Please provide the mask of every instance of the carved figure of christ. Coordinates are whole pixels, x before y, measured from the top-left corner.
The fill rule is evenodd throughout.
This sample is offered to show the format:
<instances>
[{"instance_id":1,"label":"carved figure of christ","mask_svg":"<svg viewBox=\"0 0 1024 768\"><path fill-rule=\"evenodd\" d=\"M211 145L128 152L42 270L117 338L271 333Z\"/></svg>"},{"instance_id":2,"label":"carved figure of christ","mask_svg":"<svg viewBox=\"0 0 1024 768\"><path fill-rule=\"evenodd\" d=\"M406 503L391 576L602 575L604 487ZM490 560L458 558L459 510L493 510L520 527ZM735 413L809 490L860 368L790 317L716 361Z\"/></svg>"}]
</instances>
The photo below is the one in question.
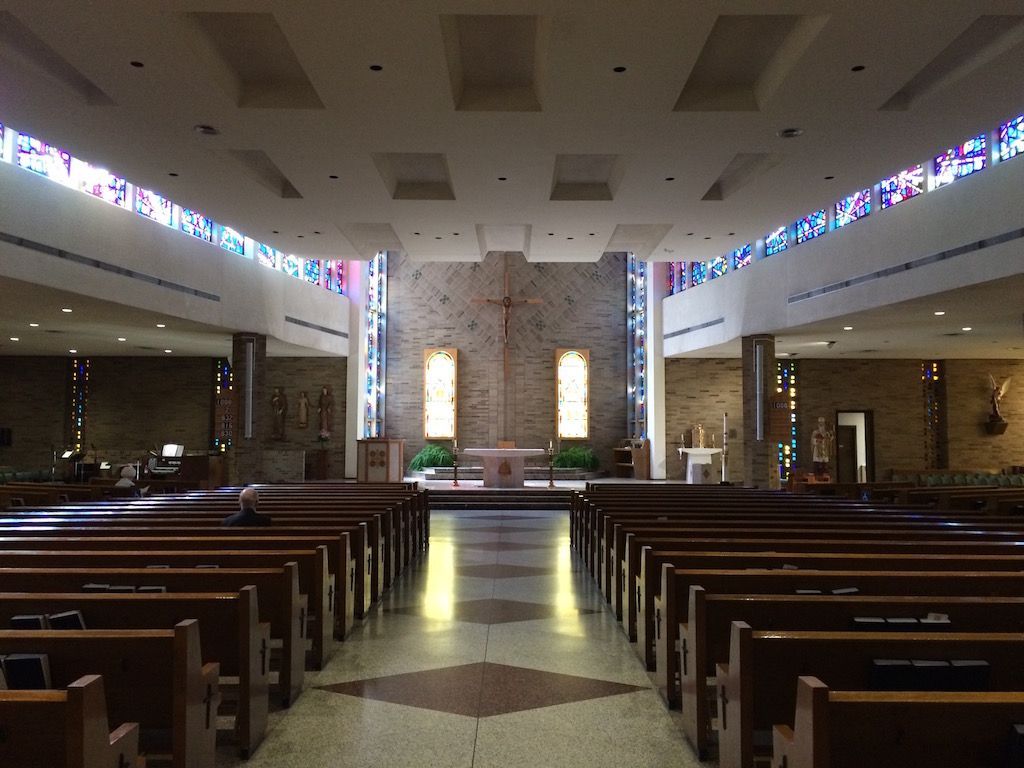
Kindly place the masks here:
<instances>
[{"instance_id":1,"label":"carved figure of christ","mask_svg":"<svg viewBox=\"0 0 1024 768\"><path fill-rule=\"evenodd\" d=\"M511 312L513 308L518 305L543 304L543 300L538 298L527 298L513 299L510 294L510 275L508 265L508 256L505 255L505 264L503 294L502 298L480 298L472 299L473 304L488 304L500 306L502 311L503 345L503 374L504 416L499 423L499 434L507 436L511 423L512 406L509 395L510 367L510 349L509 345Z\"/></svg>"}]
</instances>

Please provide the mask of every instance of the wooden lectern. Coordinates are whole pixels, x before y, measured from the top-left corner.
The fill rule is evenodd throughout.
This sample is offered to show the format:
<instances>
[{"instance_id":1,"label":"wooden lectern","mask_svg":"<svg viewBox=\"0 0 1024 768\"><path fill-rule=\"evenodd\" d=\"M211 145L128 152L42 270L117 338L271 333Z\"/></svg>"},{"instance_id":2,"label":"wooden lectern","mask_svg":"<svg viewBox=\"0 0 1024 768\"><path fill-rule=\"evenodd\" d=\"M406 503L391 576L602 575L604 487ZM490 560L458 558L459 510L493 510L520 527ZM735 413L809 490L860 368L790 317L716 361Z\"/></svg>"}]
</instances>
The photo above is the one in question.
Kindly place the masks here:
<instances>
[{"instance_id":1,"label":"wooden lectern","mask_svg":"<svg viewBox=\"0 0 1024 768\"><path fill-rule=\"evenodd\" d=\"M378 438L365 438L357 441L357 482L401 482L404 478L404 439Z\"/></svg>"}]
</instances>

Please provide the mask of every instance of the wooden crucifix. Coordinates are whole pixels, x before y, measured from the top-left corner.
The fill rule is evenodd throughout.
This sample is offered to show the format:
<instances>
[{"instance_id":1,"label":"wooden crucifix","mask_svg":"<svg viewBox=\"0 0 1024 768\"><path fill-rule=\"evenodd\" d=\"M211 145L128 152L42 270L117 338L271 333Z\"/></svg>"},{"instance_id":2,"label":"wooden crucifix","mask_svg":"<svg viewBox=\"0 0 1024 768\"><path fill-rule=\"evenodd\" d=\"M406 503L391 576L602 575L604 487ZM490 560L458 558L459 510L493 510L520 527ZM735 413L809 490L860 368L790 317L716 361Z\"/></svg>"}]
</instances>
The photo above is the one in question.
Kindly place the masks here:
<instances>
[{"instance_id":1,"label":"wooden crucifix","mask_svg":"<svg viewBox=\"0 0 1024 768\"><path fill-rule=\"evenodd\" d=\"M499 434L506 434L512 422L510 416L513 411L509 395L510 371L510 323L512 310L515 306L544 304L543 300L538 298L512 298L510 287L509 257L506 253L504 274L503 295L499 298L476 298L471 300L473 304L489 304L501 307L502 313L503 357L503 388L505 417L502 422Z\"/></svg>"}]
</instances>

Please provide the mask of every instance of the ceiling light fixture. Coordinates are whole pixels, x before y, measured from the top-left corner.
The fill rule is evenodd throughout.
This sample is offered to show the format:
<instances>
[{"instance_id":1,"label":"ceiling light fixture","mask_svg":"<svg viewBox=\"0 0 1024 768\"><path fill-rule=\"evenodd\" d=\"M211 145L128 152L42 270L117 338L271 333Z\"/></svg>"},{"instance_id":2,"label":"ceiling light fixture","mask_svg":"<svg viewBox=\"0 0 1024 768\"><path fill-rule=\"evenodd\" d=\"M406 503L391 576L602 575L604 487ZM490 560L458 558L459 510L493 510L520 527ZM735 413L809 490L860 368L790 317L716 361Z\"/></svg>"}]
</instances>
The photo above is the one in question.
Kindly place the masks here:
<instances>
[{"instance_id":1,"label":"ceiling light fixture","mask_svg":"<svg viewBox=\"0 0 1024 768\"><path fill-rule=\"evenodd\" d=\"M675 177L671 177L665 177L665 181L668 182L670 182L675 180Z\"/></svg>"},{"instance_id":2,"label":"ceiling light fixture","mask_svg":"<svg viewBox=\"0 0 1024 768\"><path fill-rule=\"evenodd\" d=\"M173 352L173 350L171 349L164 349L164 353L169 354Z\"/></svg>"},{"instance_id":3,"label":"ceiling light fixture","mask_svg":"<svg viewBox=\"0 0 1024 768\"><path fill-rule=\"evenodd\" d=\"M316 235L321 235L321 232L319 231L313 231L313 234Z\"/></svg>"},{"instance_id":4,"label":"ceiling light fixture","mask_svg":"<svg viewBox=\"0 0 1024 768\"><path fill-rule=\"evenodd\" d=\"M272 230L272 233L274 234L278 234L281 232L278 230Z\"/></svg>"},{"instance_id":5,"label":"ceiling light fixture","mask_svg":"<svg viewBox=\"0 0 1024 768\"><path fill-rule=\"evenodd\" d=\"M15 342L16 342L20 341L19 337L10 337L10 341Z\"/></svg>"},{"instance_id":6,"label":"ceiling light fixture","mask_svg":"<svg viewBox=\"0 0 1024 768\"><path fill-rule=\"evenodd\" d=\"M71 313L74 311L70 308L63 308L62 307L61 312L66 313Z\"/></svg>"},{"instance_id":7,"label":"ceiling light fixture","mask_svg":"<svg viewBox=\"0 0 1024 768\"><path fill-rule=\"evenodd\" d=\"M135 60L129 62L131 67L138 68L142 68L145 66L143 62Z\"/></svg>"},{"instance_id":8,"label":"ceiling light fixture","mask_svg":"<svg viewBox=\"0 0 1024 768\"><path fill-rule=\"evenodd\" d=\"M117 337L117 341L120 342L125 342L128 340L124 337Z\"/></svg>"},{"instance_id":9,"label":"ceiling light fixture","mask_svg":"<svg viewBox=\"0 0 1024 768\"><path fill-rule=\"evenodd\" d=\"M860 72L865 70L867 68L863 65L856 65L852 67L851 68L851 72Z\"/></svg>"},{"instance_id":10,"label":"ceiling light fixture","mask_svg":"<svg viewBox=\"0 0 1024 768\"><path fill-rule=\"evenodd\" d=\"M39 327L39 323L29 323L29 327L31 327L35 328Z\"/></svg>"},{"instance_id":11,"label":"ceiling light fixture","mask_svg":"<svg viewBox=\"0 0 1024 768\"><path fill-rule=\"evenodd\" d=\"M626 71L628 69L624 66L617 66L613 68L613 72L618 73L622 73Z\"/></svg>"},{"instance_id":12,"label":"ceiling light fixture","mask_svg":"<svg viewBox=\"0 0 1024 768\"><path fill-rule=\"evenodd\" d=\"M496 178L499 181L506 181L507 179L508 178L504 176Z\"/></svg>"},{"instance_id":13,"label":"ceiling light fixture","mask_svg":"<svg viewBox=\"0 0 1024 768\"><path fill-rule=\"evenodd\" d=\"M799 137L804 133L803 129L792 127L782 129L777 132L777 136L780 138L787 139Z\"/></svg>"},{"instance_id":14,"label":"ceiling light fixture","mask_svg":"<svg viewBox=\"0 0 1024 768\"><path fill-rule=\"evenodd\" d=\"M72 354L77 354L77 349L72 349L74 348L67 350Z\"/></svg>"},{"instance_id":15,"label":"ceiling light fixture","mask_svg":"<svg viewBox=\"0 0 1024 768\"><path fill-rule=\"evenodd\" d=\"M378 64L374 64L369 66L370 71L378 72L383 70L383 66Z\"/></svg>"},{"instance_id":16,"label":"ceiling light fixture","mask_svg":"<svg viewBox=\"0 0 1024 768\"><path fill-rule=\"evenodd\" d=\"M968 332L973 330L973 328L969 326L966 326L961 328L962 331Z\"/></svg>"},{"instance_id":17,"label":"ceiling light fixture","mask_svg":"<svg viewBox=\"0 0 1024 768\"><path fill-rule=\"evenodd\" d=\"M220 130L215 127L207 124L197 124L193 126L193 131L204 136L215 136L220 134Z\"/></svg>"},{"instance_id":18,"label":"ceiling light fixture","mask_svg":"<svg viewBox=\"0 0 1024 768\"><path fill-rule=\"evenodd\" d=\"M329 174L329 179L334 180L340 179L339 178L339 176L334 174L330 175Z\"/></svg>"},{"instance_id":19,"label":"ceiling light fixture","mask_svg":"<svg viewBox=\"0 0 1024 768\"><path fill-rule=\"evenodd\" d=\"M843 329L845 331L851 331L854 329L853 326L844 326Z\"/></svg>"},{"instance_id":20,"label":"ceiling light fixture","mask_svg":"<svg viewBox=\"0 0 1024 768\"><path fill-rule=\"evenodd\" d=\"M834 180L836 176L832 175L828 175L823 178L826 180Z\"/></svg>"},{"instance_id":21,"label":"ceiling light fixture","mask_svg":"<svg viewBox=\"0 0 1024 768\"><path fill-rule=\"evenodd\" d=\"M168 176L171 177L177 177L180 175L176 172L168 172Z\"/></svg>"},{"instance_id":22,"label":"ceiling light fixture","mask_svg":"<svg viewBox=\"0 0 1024 768\"><path fill-rule=\"evenodd\" d=\"M943 316L946 314L945 311L935 311L934 314L936 316Z\"/></svg>"},{"instance_id":23,"label":"ceiling light fixture","mask_svg":"<svg viewBox=\"0 0 1024 768\"><path fill-rule=\"evenodd\" d=\"M166 325L162 323L157 323L156 326L157 328L161 328L161 329L166 327Z\"/></svg>"}]
</instances>

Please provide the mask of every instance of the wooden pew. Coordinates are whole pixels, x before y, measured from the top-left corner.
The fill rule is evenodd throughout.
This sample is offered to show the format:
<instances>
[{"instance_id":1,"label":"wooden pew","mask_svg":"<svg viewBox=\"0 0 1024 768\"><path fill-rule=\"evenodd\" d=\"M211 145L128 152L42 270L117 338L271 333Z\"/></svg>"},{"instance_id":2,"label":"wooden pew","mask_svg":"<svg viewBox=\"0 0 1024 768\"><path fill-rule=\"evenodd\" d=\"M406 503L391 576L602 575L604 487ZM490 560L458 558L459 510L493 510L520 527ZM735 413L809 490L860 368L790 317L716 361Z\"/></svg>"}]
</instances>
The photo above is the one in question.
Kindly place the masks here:
<instances>
[{"instance_id":1,"label":"wooden pew","mask_svg":"<svg viewBox=\"0 0 1024 768\"><path fill-rule=\"evenodd\" d=\"M159 594L65 593L0 593L0 628L9 626L11 618L16 615L51 614L72 610L81 610L87 629L167 629L187 617L198 621L203 662L218 662L221 676L220 689L224 694L226 677L238 677L237 695L232 698L235 705L234 736L243 757L250 756L265 736L268 714L270 626L259 622L257 589L247 585L237 593L169 593Z\"/></svg>"},{"instance_id":2,"label":"wooden pew","mask_svg":"<svg viewBox=\"0 0 1024 768\"><path fill-rule=\"evenodd\" d=\"M167 630L97 630L73 631L0 630L0 653L46 653L54 686L65 687L86 674L102 674L110 717L116 722L125 721L129 715L138 720L142 752L165 753L169 748L173 768L213 768L215 755L216 713L220 701L217 664L202 664L198 621L186 620ZM170 731L170 743L164 743L160 733Z\"/></svg>"},{"instance_id":3,"label":"wooden pew","mask_svg":"<svg viewBox=\"0 0 1024 768\"><path fill-rule=\"evenodd\" d=\"M744 622L733 622L729 663L718 665L716 674L720 705L718 724L720 768L753 768L755 760L754 732L785 721L795 709L795 681L801 673L813 675L842 690L870 690L872 660L880 658L936 660L966 659L983 660L989 664L989 688L994 691L1024 691L1024 633L923 633L756 631Z\"/></svg>"},{"instance_id":4,"label":"wooden pew","mask_svg":"<svg viewBox=\"0 0 1024 768\"><path fill-rule=\"evenodd\" d=\"M949 624L918 624L920 631L991 632L1024 632L1024 597L986 597L823 595L710 594L701 586L690 586L688 620L680 624L679 666L681 678L681 701L684 732L702 761L708 758L714 712L709 700L708 678L713 675L716 664L728 662L733 621L743 621L758 630L800 630L847 631L855 628L855 617L897 618L924 617L931 613L948 615Z\"/></svg>"},{"instance_id":5,"label":"wooden pew","mask_svg":"<svg viewBox=\"0 0 1024 768\"><path fill-rule=\"evenodd\" d=\"M909 766L928 766L932 768L980 768L984 766L1009 766L1009 745L1013 726L1024 722L1024 693L865 692L832 690L817 678L803 675L797 682L794 726L778 725L774 727L772 768L905 768Z\"/></svg>"},{"instance_id":6,"label":"wooden pew","mask_svg":"<svg viewBox=\"0 0 1024 768\"><path fill-rule=\"evenodd\" d=\"M298 565L291 563L279 568L200 569L63 568L18 568L0 567L0 592L76 592L89 583L98 583L163 586L172 593L214 592L237 592L247 585L255 585L258 595L259 620L270 625L272 648L280 647L278 689L284 706L288 706L302 691L304 679L305 644L304 639L306 599L299 594Z\"/></svg>"},{"instance_id":7,"label":"wooden pew","mask_svg":"<svg viewBox=\"0 0 1024 768\"><path fill-rule=\"evenodd\" d=\"M66 689L41 691L0 690L0 731L5 736L0 741L0 765L21 768L123 768L146 765L138 756L138 722L125 723L110 732L102 676L85 675L67 685Z\"/></svg>"}]
</instances>

